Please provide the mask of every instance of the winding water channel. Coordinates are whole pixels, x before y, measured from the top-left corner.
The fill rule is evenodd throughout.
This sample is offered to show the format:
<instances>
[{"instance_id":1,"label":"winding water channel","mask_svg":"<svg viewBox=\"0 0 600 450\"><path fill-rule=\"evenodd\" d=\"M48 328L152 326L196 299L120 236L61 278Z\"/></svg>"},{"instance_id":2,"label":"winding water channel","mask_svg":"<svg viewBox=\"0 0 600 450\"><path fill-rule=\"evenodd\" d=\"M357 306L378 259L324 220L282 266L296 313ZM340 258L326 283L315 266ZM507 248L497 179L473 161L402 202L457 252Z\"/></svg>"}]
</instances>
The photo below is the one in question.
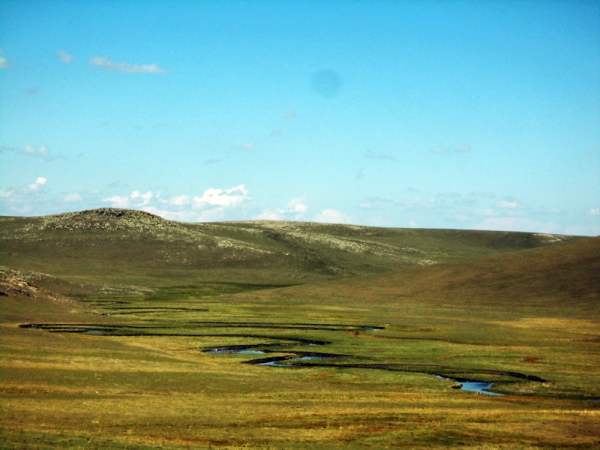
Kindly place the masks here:
<instances>
[{"instance_id":1,"label":"winding water channel","mask_svg":"<svg viewBox=\"0 0 600 450\"><path fill-rule=\"evenodd\" d=\"M286 351L284 347L295 345L295 343L287 344L279 343L275 344L235 345L230 346L208 347L203 349L204 352L216 355L230 355L234 354L246 356L255 356L275 353L279 355L249 360L243 363L260 366L279 367L283 368L308 367L350 368L357 366L345 364L320 364L319 361L332 360L352 357L350 355L316 352L292 351ZM438 379L459 383L455 388L468 392L490 396L503 396L504 394L492 391L493 382L438 375L434 375ZM361 368L389 370L395 370L391 367L363 366ZM327 345L320 342L312 345ZM311 361L311 364L302 364L307 361ZM287 354L281 356L282 351Z\"/></svg>"},{"instance_id":2,"label":"winding water channel","mask_svg":"<svg viewBox=\"0 0 600 450\"><path fill-rule=\"evenodd\" d=\"M320 368L380 370L396 372L421 373L434 376L442 380L456 383L455 389L490 396L502 396L503 394L492 391L493 382L478 378L482 375L498 376L534 382L544 382L542 378L517 372L488 369L479 369L472 371L477 378L463 377L467 372L463 369L424 364L373 363L369 357L359 357L355 355L295 350L299 346L328 346L331 341L300 337L242 333L224 333L212 334L196 332L204 328L247 328L256 329L340 331L370 331L383 330L384 327L373 325L339 324L239 322L203 321L192 321L176 325L162 324L157 322L141 324L41 323L29 323L20 325L21 328L38 329L54 333L78 333L99 336L143 336L164 337L171 336L241 338L264 339L263 343L204 347L201 351L214 355L237 355L258 357L242 361L242 363L251 365L290 369L297 368Z\"/></svg>"}]
</instances>

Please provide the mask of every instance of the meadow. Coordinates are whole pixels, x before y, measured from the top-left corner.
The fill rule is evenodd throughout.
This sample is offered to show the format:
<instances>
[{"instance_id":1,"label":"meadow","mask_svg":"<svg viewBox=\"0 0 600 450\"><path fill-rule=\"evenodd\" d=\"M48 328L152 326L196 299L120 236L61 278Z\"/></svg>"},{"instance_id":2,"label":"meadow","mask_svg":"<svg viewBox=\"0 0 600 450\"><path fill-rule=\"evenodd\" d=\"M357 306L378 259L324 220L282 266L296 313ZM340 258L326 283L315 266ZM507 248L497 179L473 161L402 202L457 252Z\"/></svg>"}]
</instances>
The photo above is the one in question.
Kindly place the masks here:
<instances>
[{"instance_id":1,"label":"meadow","mask_svg":"<svg viewBox=\"0 0 600 450\"><path fill-rule=\"evenodd\" d=\"M97 210L42 218L0 218L0 300L2 304L0 351L0 440L4 448L465 448L591 448L600 446L600 239L523 233L393 229L283 222L235 222L192 225L166 221L148 214L121 210ZM459 389L466 380L490 382L494 396Z\"/></svg>"}]
</instances>

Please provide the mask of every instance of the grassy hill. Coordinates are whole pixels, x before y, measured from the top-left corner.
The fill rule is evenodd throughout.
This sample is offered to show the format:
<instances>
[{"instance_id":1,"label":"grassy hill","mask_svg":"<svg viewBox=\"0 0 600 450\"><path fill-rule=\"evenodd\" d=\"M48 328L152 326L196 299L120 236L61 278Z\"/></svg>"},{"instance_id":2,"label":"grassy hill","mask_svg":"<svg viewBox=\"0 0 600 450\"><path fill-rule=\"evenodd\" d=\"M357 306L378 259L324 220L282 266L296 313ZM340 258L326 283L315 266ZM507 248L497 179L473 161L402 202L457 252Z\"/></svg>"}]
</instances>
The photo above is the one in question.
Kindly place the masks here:
<instances>
[{"instance_id":1,"label":"grassy hill","mask_svg":"<svg viewBox=\"0 0 600 450\"><path fill-rule=\"evenodd\" d=\"M34 218L0 217L0 264L11 268L51 273L72 280L80 281L156 285L182 280L188 285L210 281L229 281L274 284L292 284L337 277L375 273L403 268L469 260L484 255L549 245L574 238L547 234L476 231L401 229L293 222L236 222L192 224L169 221L145 212L116 209L97 209L81 212Z\"/></svg>"},{"instance_id":2,"label":"grassy hill","mask_svg":"<svg viewBox=\"0 0 600 450\"><path fill-rule=\"evenodd\" d=\"M364 448L591 448L600 446L600 238L579 238L531 233L397 229L284 222L176 223L137 211L105 209L34 218L0 218L0 270L1 334L0 438L7 448ZM467 380L493 383L493 397L458 390Z\"/></svg>"}]
</instances>

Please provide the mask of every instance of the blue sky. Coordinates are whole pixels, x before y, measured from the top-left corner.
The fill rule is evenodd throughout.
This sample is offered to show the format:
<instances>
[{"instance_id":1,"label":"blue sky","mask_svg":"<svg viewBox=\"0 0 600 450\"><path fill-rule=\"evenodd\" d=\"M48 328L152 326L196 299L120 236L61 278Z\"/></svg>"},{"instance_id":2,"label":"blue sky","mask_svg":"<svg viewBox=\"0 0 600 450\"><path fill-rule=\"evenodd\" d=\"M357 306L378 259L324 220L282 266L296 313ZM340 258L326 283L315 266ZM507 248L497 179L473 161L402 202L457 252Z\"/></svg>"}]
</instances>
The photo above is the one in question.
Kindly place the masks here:
<instances>
[{"instance_id":1,"label":"blue sky","mask_svg":"<svg viewBox=\"0 0 600 450\"><path fill-rule=\"evenodd\" d=\"M29 1L1 1L0 10L0 215L37 215L104 206L130 207L154 212L168 218L189 221L253 219L312 220L386 226L517 230L592 235L600 234L600 2L560 1L403 1Z\"/></svg>"}]
</instances>

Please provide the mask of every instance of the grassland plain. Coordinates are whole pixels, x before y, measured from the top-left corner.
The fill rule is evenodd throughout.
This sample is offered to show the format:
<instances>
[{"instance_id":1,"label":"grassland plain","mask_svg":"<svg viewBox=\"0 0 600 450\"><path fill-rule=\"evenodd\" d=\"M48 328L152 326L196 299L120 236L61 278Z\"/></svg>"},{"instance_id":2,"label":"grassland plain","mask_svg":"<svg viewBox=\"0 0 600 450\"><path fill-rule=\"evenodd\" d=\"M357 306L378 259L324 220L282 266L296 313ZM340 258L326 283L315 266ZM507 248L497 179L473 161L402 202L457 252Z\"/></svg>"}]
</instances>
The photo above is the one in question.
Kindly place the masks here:
<instances>
[{"instance_id":1,"label":"grassland plain","mask_svg":"<svg viewBox=\"0 0 600 450\"><path fill-rule=\"evenodd\" d=\"M600 448L600 239L521 233L438 230L411 230L280 222L181 224L140 212L106 209L39 218L0 218L1 386L0 442L4 448L391 448L469 447L474 448ZM506 395L493 397L456 390L457 382L438 378L494 381L493 391ZM251 361L291 356L308 358L283 360L284 367L247 364ZM202 351L233 346L246 349L247 353ZM338 357L310 359L316 353Z\"/></svg>"}]
</instances>

